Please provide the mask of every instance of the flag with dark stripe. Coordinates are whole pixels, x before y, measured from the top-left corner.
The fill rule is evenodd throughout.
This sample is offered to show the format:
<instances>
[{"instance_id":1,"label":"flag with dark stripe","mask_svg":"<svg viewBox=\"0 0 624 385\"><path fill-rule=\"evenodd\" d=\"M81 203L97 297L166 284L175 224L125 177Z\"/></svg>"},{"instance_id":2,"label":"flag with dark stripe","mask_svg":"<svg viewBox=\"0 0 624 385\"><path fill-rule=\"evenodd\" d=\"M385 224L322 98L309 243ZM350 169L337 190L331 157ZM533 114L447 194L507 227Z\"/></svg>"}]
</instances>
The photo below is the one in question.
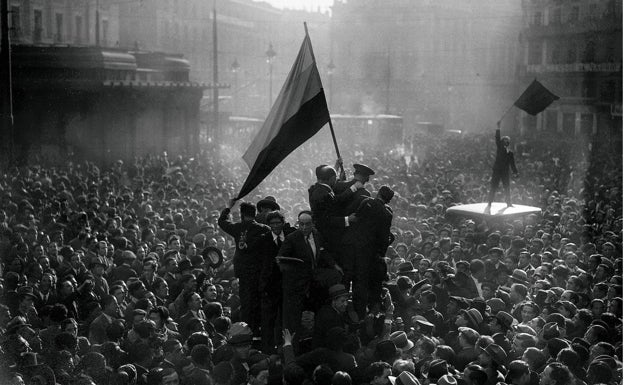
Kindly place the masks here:
<instances>
[{"instance_id":1,"label":"flag with dark stripe","mask_svg":"<svg viewBox=\"0 0 624 385\"><path fill-rule=\"evenodd\" d=\"M274 168L293 151L319 131L330 119L326 100L317 66L315 61L309 36L306 34L294 64L290 71L286 80L262 127L243 156L244 160L250 168L250 172L236 199L240 199L248 194L271 173Z\"/></svg>"},{"instance_id":2,"label":"flag with dark stripe","mask_svg":"<svg viewBox=\"0 0 624 385\"><path fill-rule=\"evenodd\" d=\"M516 101L514 104L518 108L523 110L529 114L534 116L546 109L551 103L559 99L559 97L551 92L538 81L535 79Z\"/></svg>"}]
</instances>

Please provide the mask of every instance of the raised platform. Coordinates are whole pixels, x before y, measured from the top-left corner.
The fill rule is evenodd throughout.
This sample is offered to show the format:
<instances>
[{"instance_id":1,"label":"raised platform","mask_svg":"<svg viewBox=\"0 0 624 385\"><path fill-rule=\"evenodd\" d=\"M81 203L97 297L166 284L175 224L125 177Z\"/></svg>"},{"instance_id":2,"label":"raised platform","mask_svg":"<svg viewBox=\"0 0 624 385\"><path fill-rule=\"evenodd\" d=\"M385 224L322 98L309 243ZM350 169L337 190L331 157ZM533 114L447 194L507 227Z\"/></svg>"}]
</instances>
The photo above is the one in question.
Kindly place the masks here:
<instances>
[{"instance_id":1,"label":"raised platform","mask_svg":"<svg viewBox=\"0 0 624 385\"><path fill-rule=\"evenodd\" d=\"M541 209L537 207L515 204L511 207L507 207L507 203L497 202L493 202L489 210L486 210L487 206L487 203L480 203L452 206L446 210L446 215L453 215L484 219L507 219L516 217L520 217L531 214L541 214Z\"/></svg>"}]
</instances>

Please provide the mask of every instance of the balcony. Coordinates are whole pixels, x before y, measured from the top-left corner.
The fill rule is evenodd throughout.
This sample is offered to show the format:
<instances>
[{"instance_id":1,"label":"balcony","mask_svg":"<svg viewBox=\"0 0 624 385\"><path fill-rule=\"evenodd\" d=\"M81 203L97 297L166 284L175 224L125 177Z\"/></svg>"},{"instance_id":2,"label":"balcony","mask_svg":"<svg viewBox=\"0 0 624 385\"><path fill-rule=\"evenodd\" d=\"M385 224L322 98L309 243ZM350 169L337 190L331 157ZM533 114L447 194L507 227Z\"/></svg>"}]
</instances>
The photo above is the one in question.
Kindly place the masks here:
<instances>
[{"instance_id":1,"label":"balcony","mask_svg":"<svg viewBox=\"0 0 624 385\"><path fill-rule=\"evenodd\" d=\"M526 74L533 74L556 73L585 73L592 72L596 73L603 72L607 73L616 72L620 72L622 69L622 63L581 63L559 64L548 64L526 65Z\"/></svg>"},{"instance_id":2,"label":"balcony","mask_svg":"<svg viewBox=\"0 0 624 385\"><path fill-rule=\"evenodd\" d=\"M617 15L606 15L601 17L587 18L582 20L570 21L554 24L544 25L530 24L524 31L526 38L544 37L590 33L601 32L614 33L618 31L622 31L622 19L615 16Z\"/></svg>"}]
</instances>

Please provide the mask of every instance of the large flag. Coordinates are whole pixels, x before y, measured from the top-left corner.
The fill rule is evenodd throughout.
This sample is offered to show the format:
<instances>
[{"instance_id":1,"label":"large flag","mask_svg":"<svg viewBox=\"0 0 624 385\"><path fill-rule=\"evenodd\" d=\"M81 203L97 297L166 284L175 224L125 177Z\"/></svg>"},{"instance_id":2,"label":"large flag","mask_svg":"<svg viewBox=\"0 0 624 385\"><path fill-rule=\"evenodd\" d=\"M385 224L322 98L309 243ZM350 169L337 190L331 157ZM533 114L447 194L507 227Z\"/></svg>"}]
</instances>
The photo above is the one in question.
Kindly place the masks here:
<instances>
[{"instance_id":1,"label":"large flag","mask_svg":"<svg viewBox=\"0 0 624 385\"><path fill-rule=\"evenodd\" d=\"M545 109L553 102L559 99L559 97L551 92L538 81L535 79L516 101L514 104L517 107L534 116Z\"/></svg>"},{"instance_id":2,"label":"large flag","mask_svg":"<svg viewBox=\"0 0 624 385\"><path fill-rule=\"evenodd\" d=\"M294 150L318 132L330 119L327 104L318 69L316 65L310 40L307 32L293 66L266 120L260 130L243 156L244 160L250 168L250 173L239 193L237 199L244 197L269 175L274 168Z\"/></svg>"}]
</instances>

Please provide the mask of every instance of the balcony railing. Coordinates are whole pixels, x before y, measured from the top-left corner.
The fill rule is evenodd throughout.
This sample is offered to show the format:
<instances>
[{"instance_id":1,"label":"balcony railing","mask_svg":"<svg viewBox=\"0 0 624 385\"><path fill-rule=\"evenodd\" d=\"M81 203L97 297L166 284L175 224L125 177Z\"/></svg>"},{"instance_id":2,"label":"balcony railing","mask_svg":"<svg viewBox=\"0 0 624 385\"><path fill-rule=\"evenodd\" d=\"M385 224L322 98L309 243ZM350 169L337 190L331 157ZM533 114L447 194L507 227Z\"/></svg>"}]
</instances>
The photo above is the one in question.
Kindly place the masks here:
<instances>
[{"instance_id":1,"label":"balcony railing","mask_svg":"<svg viewBox=\"0 0 624 385\"><path fill-rule=\"evenodd\" d=\"M551 36L592 32L607 31L622 31L622 19L617 17L614 15L610 14L600 17L590 18L574 21L545 25L530 24L525 30L525 34L529 37L546 36Z\"/></svg>"},{"instance_id":2,"label":"balcony railing","mask_svg":"<svg viewBox=\"0 0 624 385\"><path fill-rule=\"evenodd\" d=\"M622 63L614 63L610 62L608 63L581 63L559 64L548 64L526 65L526 73L552 73L591 72L618 72L622 70Z\"/></svg>"}]
</instances>

